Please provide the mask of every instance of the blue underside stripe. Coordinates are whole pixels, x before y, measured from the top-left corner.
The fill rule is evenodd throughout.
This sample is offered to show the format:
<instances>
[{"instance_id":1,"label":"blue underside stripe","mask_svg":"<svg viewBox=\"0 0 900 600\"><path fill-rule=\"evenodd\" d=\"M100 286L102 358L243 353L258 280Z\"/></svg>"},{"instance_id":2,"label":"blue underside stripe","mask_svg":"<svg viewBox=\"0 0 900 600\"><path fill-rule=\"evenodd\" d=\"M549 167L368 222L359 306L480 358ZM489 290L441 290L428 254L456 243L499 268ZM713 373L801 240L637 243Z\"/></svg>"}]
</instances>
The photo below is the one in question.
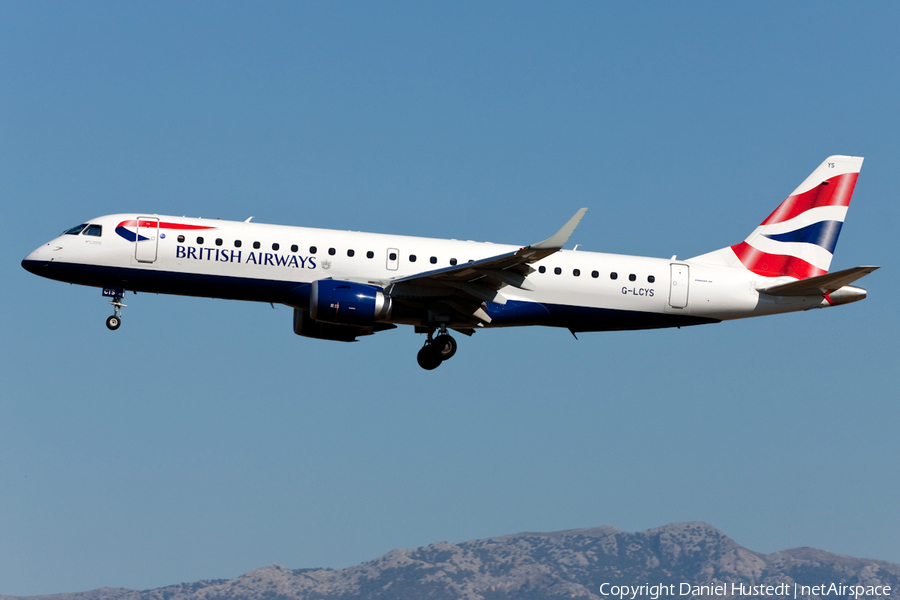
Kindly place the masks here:
<instances>
[{"instance_id":1,"label":"blue underside stripe","mask_svg":"<svg viewBox=\"0 0 900 600\"><path fill-rule=\"evenodd\" d=\"M50 279L102 288L122 288L130 291L277 303L304 308L308 307L310 284L284 281L154 271L137 269L103 267L54 262L23 261L23 267L30 272ZM539 325L567 328L576 332L630 330L675 327L718 322L714 319L684 315L656 313L517 301L510 301L505 304L487 303L487 311L492 319L491 327ZM407 316L418 313L419 309L414 309Z\"/></svg>"}]
</instances>

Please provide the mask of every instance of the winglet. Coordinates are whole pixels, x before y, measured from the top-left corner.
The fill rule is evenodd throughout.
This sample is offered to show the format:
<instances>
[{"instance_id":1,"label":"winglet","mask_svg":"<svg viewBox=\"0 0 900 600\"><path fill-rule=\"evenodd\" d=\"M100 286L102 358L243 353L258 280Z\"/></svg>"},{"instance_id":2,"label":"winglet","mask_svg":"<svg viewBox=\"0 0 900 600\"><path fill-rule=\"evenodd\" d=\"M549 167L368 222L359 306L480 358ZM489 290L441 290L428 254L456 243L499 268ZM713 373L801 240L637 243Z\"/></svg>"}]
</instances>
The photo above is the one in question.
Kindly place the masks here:
<instances>
[{"instance_id":1,"label":"winglet","mask_svg":"<svg viewBox=\"0 0 900 600\"><path fill-rule=\"evenodd\" d=\"M543 241L529 246L530 249L545 250L551 249L556 250L560 249L568 240L583 217L588 208L581 208L558 232L551 237Z\"/></svg>"}]
</instances>

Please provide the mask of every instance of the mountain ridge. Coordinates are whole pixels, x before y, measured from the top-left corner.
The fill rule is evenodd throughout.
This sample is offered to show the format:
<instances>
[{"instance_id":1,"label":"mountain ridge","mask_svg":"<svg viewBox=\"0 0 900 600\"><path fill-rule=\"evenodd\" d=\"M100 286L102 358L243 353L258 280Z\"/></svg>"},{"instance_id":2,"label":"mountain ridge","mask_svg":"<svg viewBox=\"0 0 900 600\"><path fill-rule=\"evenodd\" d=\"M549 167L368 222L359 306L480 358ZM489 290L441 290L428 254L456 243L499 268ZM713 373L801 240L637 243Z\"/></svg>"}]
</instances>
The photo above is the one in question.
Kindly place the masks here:
<instances>
[{"instance_id":1,"label":"mountain ridge","mask_svg":"<svg viewBox=\"0 0 900 600\"><path fill-rule=\"evenodd\" d=\"M548 600L552 598L583 598L592 600L610 597L611 586L669 585L677 598L708 597L732 597L736 594L680 594L684 584L701 585L747 586L839 584L869 586L890 586L890 594L876 597L900 599L900 565L878 560L844 556L808 547L793 548L765 555L743 547L711 525L699 521L667 525L633 534L608 526L551 532L525 532L459 543L439 542L411 550L397 549L369 561L343 569L289 569L280 565L267 565L230 580L207 580L140 591L118 588L103 588L82 592L26 597L30 600L302 600L411 599L428 598L436 600ZM851 598L850 594L806 594L797 598ZM788 600L788 596L737 593L742 598L762 598ZM20 600L25 597L0 596L0 600ZM649 594L637 594L637 598L652 599Z\"/></svg>"}]
</instances>

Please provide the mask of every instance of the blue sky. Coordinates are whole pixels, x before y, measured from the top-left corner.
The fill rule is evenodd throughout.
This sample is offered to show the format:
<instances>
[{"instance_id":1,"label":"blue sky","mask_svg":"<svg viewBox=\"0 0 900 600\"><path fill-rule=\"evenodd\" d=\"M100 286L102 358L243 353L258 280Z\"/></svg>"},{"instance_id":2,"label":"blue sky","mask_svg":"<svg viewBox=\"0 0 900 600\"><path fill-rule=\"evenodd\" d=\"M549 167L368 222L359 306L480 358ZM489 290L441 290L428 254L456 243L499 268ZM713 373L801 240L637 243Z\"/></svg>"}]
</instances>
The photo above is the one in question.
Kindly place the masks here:
<instances>
[{"instance_id":1,"label":"blue sky","mask_svg":"<svg viewBox=\"0 0 900 600\"><path fill-rule=\"evenodd\" d=\"M900 45L895 34L900 8L888 3L746 4L454 3L42 3L0 3L0 194L4 209L0 435L0 594L32 595L114 586L142 589L207 578L229 578L273 562L292 568L349 566L394 549L513 533L608 525L634 531L683 520L706 520L752 550L770 552L806 544L839 553L900 562L898 357L896 164L900 164ZM139 211L523 244L546 238L582 205L591 209L571 240L585 250L684 258L740 241L831 153L867 157L831 268L883 265L861 283L871 294L863 303L834 309L678 330L580 335L549 329L491 330L461 341L457 357L432 373L414 363L421 338L405 327L348 345L296 337L285 307L151 295L128 296L123 328L112 334L102 323L111 310L98 291L40 279L20 269L23 256L64 229L100 214Z\"/></svg>"}]
</instances>

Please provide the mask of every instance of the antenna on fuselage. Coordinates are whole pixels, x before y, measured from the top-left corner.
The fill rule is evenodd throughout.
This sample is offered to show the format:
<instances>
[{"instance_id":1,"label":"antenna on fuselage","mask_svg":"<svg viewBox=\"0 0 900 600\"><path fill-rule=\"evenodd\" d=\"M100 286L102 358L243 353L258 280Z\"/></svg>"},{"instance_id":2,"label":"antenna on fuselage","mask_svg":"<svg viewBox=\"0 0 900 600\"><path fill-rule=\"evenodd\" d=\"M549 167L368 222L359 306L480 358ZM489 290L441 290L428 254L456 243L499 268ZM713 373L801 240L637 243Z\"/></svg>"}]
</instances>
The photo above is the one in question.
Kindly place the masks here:
<instances>
[{"instance_id":1,"label":"antenna on fuselage","mask_svg":"<svg viewBox=\"0 0 900 600\"><path fill-rule=\"evenodd\" d=\"M255 218L252 216L250 217L243 222L248 223L250 222L252 218Z\"/></svg>"}]
</instances>

